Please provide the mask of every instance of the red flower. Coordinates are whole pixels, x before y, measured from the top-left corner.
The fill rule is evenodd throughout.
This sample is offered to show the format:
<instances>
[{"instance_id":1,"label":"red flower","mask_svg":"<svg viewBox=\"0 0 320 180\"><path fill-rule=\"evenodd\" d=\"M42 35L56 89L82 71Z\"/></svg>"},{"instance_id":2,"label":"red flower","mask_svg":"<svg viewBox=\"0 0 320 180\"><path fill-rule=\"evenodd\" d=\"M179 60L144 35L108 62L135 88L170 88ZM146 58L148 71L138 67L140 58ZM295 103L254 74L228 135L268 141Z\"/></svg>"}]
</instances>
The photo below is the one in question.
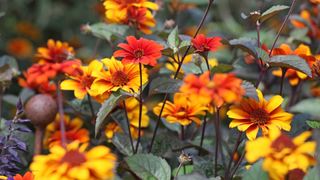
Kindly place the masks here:
<instances>
[{"instance_id":1,"label":"red flower","mask_svg":"<svg viewBox=\"0 0 320 180\"><path fill-rule=\"evenodd\" d=\"M129 44L123 43L122 43L117 46L123 49L119 50L114 53L115 58L116 57L123 57L122 61L125 63L141 63L147 65L154 66L158 63L157 62L156 60L160 58L162 56L161 51L164 47L154 41L142 38L138 39L132 36L130 36L126 38L128 43Z\"/></svg>"},{"instance_id":2,"label":"red flower","mask_svg":"<svg viewBox=\"0 0 320 180\"><path fill-rule=\"evenodd\" d=\"M197 53L199 53L211 51L215 51L218 47L222 45L220 41L221 41L221 37L214 37L208 38L204 35L203 34L199 34L193 39L192 40L192 44L194 48L195 48Z\"/></svg>"}]
</instances>

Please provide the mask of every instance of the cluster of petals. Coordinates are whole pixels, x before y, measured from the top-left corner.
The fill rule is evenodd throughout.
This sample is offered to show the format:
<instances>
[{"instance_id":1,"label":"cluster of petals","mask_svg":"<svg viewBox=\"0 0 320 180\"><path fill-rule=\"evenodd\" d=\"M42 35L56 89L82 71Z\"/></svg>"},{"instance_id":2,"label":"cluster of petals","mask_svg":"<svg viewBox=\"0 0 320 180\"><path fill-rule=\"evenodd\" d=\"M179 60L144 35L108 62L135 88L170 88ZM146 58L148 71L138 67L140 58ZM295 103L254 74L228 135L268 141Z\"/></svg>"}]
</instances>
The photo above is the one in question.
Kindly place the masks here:
<instances>
[{"instance_id":1,"label":"cluster of petals","mask_svg":"<svg viewBox=\"0 0 320 180\"><path fill-rule=\"evenodd\" d=\"M195 50L195 52L199 53L203 53L211 51L215 51L219 47L222 45L221 42L222 38L220 37L207 37L203 34L199 34L191 41L193 46Z\"/></svg>"}]
</instances>

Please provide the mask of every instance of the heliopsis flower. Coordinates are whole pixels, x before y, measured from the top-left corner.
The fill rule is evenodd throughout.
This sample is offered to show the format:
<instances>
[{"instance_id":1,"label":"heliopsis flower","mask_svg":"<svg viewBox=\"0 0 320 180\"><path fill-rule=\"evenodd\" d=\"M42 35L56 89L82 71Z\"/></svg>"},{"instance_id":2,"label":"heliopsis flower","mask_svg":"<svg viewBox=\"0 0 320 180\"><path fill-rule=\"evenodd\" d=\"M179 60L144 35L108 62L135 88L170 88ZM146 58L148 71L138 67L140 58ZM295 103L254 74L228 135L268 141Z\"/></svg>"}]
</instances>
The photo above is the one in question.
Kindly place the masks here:
<instances>
[{"instance_id":1,"label":"heliopsis flower","mask_svg":"<svg viewBox=\"0 0 320 180\"><path fill-rule=\"evenodd\" d=\"M316 61L316 57L312 56L310 48L307 46L302 44L297 47L294 51L287 45L286 44L282 44L279 48L276 48L274 49L272 54L273 56L278 55L295 55L299 56L305 60L309 66L311 69ZM286 73L285 77L288 78L291 85L294 86L298 84L300 80L303 80L307 78L307 75L299 71L291 69L288 69ZM282 70L280 69L272 71L273 75L280 77L282 76Z\"/></svg>"},{"instance_id":2,"label":"heliopsis flower","mask_svg":"<svg viewBox=\"0 0 320 180\"><path fill-rule=\"evenodd\" d=\"M111 59L103 59L102 61L108 70L106 71L94 71L93 76L97 78L93 83L91 87L92 91L98 94L103 94L107 92L114 92L120 89L129 92L138 92L139 88L140 88L140 84L139 65L131 63L124 63L115 59L113 56ZM148 80L148 76L144 67L142 70L142 81L144 85Z\"/></svg>"},{"instance_id":3,"label":"heliopsis flower","mask_svg":"<svg viewBox=\"0 0 320 180\"><path fill-rule=\"evenodd\" d=\"M11 179L16 180L34 180L34 176L31 172L27 171L29 172L26 172L23 176L19 174L17 174Z\"/></svg>"},{"instance_id":4,"label":"heliopsis flower","mask_svg":"<svg viewBox=\"0 0 320 180\"><path fill-rule=\"evenodd\" d=\"M7 52L12 55L18 58L27 58L31 56L33 51L33 48L31 42L26 39L22 38L17 38L9 40L6 46Z\"/></svg>"},{"instance_id":5,"label":"heliopsis flower","mask_svg":"<svg viewBox=\"0 0 320 180\"><path fill-rule=\"evenodd\" d=\"M120 23L126 20L128 15L128 9L131 7L140 8L144 8L152 10L158 10L158 6L156 3L146 0L134 0L136 1L128 0L105 0L103 4L106 10L106 18L111 22L116 23Z\"/></svg>"},{"instance_id":6,"label":"heliopsis flower","mask_svg":"<svg viewBox=\"0 0 320 180\"><path fill-rule=\"evenodd\" d=\"M42 47L38 48L36 56L37 58L40 62L55 63L60 63L64 61L69 59L73 59L75 54L73 47L70 47L67 42L56 41L49 39L47 43L47 47Z\"/></svg>"},{"instance_id":7,"label":"heliopsis flower","mask_svg":"<svg viewBox=\"0 0 320 180\"><path fill-rule=\"evenodd\" d=\"M87 94L90 94L91 90L91 86L93 82L95 79L95 77L93 77L93 72L96 71L102 71L103 67L103 65L100 61L96 60L94 60L87 66L81 66L81 73L77 74L77 76L70 76L70 79L65 80L62 82L61 83L61 89L64 90L73 90L74 92L75 97L79 99L83 99Z\"/></svg>"},{"instance_id":8,"label":"heliopsis flower","mask_svg":"<svg viewBox=\"0 0 320 180\"><path fill-rule=\"evenodd\" d=\"M65 148L57 145L50 148L50 153L47 155L36 155L33 160L32 164L30 166L31 171L34 173L36 179L46 179L55 180L66 179L70 180L85 179L89 180L112 179L114 176L115 172L114 172L116 164L117 159L115 155L110 152L110 149L104 146L96 146L86 152L87 144L80 145L78 141L74 141Z\"/></svg>"},{"instance_id":9,"label":"heliopsis flower","mask_svg":"<svg viewBox=\"0 0 320 180\"><path fill-rule=\"evenodd\" d=\"M146 34L151 34L152 32L150 28L154 27L156 25L156 21L153 17L152 13L148 10L144 8L139 8L130 7L128 10L128 18L126 19L125 24L127 24Z\"/></svg>"},{"instance_id":10,"label":"heliopsis flower","mask_svg":"<svg viewBox=\"0 0 320 180\"><path fill-rule=\"evenodd\" d=\"M123 132L120 126L115 122L111 122L107 124L105 128L105 135L108 141L111 141L114 135L119 132Z\"/></svg>"},{"instance_id":11,"label":"heliopsis flower","mask_svg":"<svg viewBox=\"0 0 320 180\"><path fill-rule=\"evenodd\" d=\"M285 177L291 170L298 169L303 170L301 171L306 172L309 167L315 164L315 160L314 155L316 148L316 144L314 141L310 141L306 142L307 139L311 137L311 132L308 131L303 133L292 139L287 135L282 133L277 129L272 129L268 135L269 136L260 137L253 141L248 141L245 148L246 150L246 156L245 156L249 163L252 163L256 161L261 158L263 158L262 168L269 173L270 178L276 180L281 180L286 179Z\"/></svg>"},{"instance_id":12,"label":"heliopsis flower","mask_svg":"<svg viewBox=\"0 0 320 180\"><path fill-rule=\"evenodd\" d=\"M124 43L120 43L117 47L123 48L122 49L115 52L114 55L116 57L122 57L123 59L122 58L123 63L140 63L146 65L155 66L157 63L157 59L161 58L162 54L161 53L162 48L163 50L163 46L152 40L145 39L143 38L137 39L133 36L129 36L125 39L127 39L128 44Z\"/></svg>"},{"instance_id":13,"label":"heliopsis flower","mask_svg":"<svg viewBox=\"0 0 320 180\"><path fill-rule=\"evenodd\" d=\"M320 30L318 26L316 21L313 18L311 13L307 10L302 10L299 15L301 19L295 19L291 20L291 23L297 28L309 28L308 36L312 37L310 38L315 38L319 39L320 37ZM316 9L315 17L317 17L317 12L318 10Z\"/></svg>"},{"instance_id":14,"label":"heliopsis flower","mask_svg":"<svg viewBox=\"0 0 320 180\"><path fill-rule=\"evenodd\" d=\"M64 119L65 129L66 139L67 143L70 143L74 141L78 141L81 143L85 143L89 142L89 133L87 129L81 127L83 126L83 121L79 118L75 118L71 120L69 116L65 114ZM57 114L55 120L47 126L44 140L44 144L49 147L52 147L56 145L61 145L61 139L60 122L60 118L59 114Z\"/></svg>"},{"instance_id":15,"label":"heliopsis flower","mask_svg":"<svg viewBox=\"0 0 320 180\"><path fill-rule=\"evenodd\" d=\"M239 131L246 132L246 136L247 136L249 140L254 140L258 133L259 129L261 129L263 135L268 134L269 130L275 129L282 129L290 132L291 127L291 123L293 115L284 111L281 107L283 101L282 97L278 95L274 96L269 100L265 100L261 91L257 90L259 100L258 101L252 98L244 99L237 105L233 105L227 113L228 117L232 119L229 125L230 128L234 128L237 127Z\"/></svg>"},{"instance_id":16,"label":"heliopsis flower","mask_svg":"<svg viewBox=\"0 0 320 180\"><path fill-rule=\"evenodd\" d=\"M199 116L204 115L205 115L205 111L207 110L207 107L200 103L195 99L191 98L193 97L186 94L182 93L175 93L173 102L171 102L167 101L163 110L162 117L166 119L169 123L177 123L186 126L192 123L193 122L197 124L195 125L200 125L201 123ZM156 115L159 115L163 103L159 103L153 110Z\"/></svg>"},{"instance_id":17,"label":"heliopsis flower","mask_svg":"<svg viewBox=\"0 0 320 180\"><path fill-rule=\"evenodd\" d=\"M138 128L139 126L139 101L135 98L133 97L131 97L125 100L127 113L130 123L133 127ZM148 127L149 123L149 117L147 114L148 111L146 106L144 104L142 107L142 114L141 123L141 127L144 128Z\"/></svg>"},{"instance_id":18,"label":"heliopsis flower","mask_svg":"<svg viewBox=\"0 0 320 180\"><path fill-rule=\"evenodd\" d=\"M214 51L217 50L218 47L222 45L220 41L221 41L221 37L206 37L205 35L201 34L199 34L191 41L194 48L197 53L202 53L210 51Z\"/></svg>"},{"instance_id":19,"label":"heliopsis flower","mask_svg":"<svg viewBox=\"0 0 320 180\"><path fill-rule=\"evenodd\" d=\"M185 77L184 82L180 89L181 92L194 94L198 95L199 99L197 100L203 99L207 99L207 102L212 102L215 107L220 107L226 103L235 103L240 101L245 92L241 85L242 84L242 80L236 77L231 73L221 74L223 73L215 73L211 80L209 76L209 71L207 71L198 77L191 74ZM200 97L203 96L203 98Z\"/></svg>"}]
</instances>

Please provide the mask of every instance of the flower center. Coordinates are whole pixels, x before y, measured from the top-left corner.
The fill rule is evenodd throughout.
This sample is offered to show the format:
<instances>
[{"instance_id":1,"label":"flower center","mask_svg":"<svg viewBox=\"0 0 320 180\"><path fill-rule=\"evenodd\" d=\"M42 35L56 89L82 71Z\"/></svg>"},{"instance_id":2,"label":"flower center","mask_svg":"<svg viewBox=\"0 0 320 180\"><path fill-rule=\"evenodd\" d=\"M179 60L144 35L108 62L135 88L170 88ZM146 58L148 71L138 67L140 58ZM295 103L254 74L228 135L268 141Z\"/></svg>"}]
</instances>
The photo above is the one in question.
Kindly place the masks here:
<instances>
[{"instance_id":1,"label":"flower center","mask_svg":"<svg viewBox=\"0 0 320 180\"><path fill-rule=\"evenodd\" d=\"M68 151L61 160L61 162L65 162L69 164L74 167L74 166L78 166L85 162L86 162L86 158L85 155L76 150L70 150L72 151Z\"/></svg>"},{"instance_id":2,"label":"flower center","mask_svg":"<svg viewBox=\"0 0 320 180\"><path fill-rule=\"evenodd\" d=\"M129 80L127 74L126 74L122 71L116 71L116 72L112 74L112 78L111 81L114 86L123 86L127 84Z\"/></svg>"},{"instance_id":3,"label":"flower center","mask_svg":"<svg viewBox=\"0 0 320 180\"><path fill-rule=\"evenodd\" d=\"M140 49L134 51L135 58L140 58L144 55L144 51Z\"/></svg>"},{"instance_id":4,"label":"flower center","mask_svg":"<svg viewBox=\"0 0 320 180\"><path fill-rule=\"evenodd\" d=\"M291 149L295 148L295 145L291 139L286 135L283 134L281 135L274 141L273 142L271 145L272 148L279 152L284 149L287 148Z\"/></svg>"},{"instance_id":5,"label":"flower center","mask_svg":"<svg viewBox=\"0 0 320 180\"><path fill-rule=\"evenodd\" d=\"M253 110L250 114L250 118L251 122L256 124L258 125L262 125L266 124L269 120L269 114L263 109L260 108L258 109Z\"/></svg>"},{"instance_id":6,"label":"flower center","mask_svg":"<svg viewBox=\"0 0 320 180\"><path fill-rule=\"evenodd\" d=\"M90 88L90 87L92 84L94 80L94 78L90 76L84 76L81 80L81 82L82 86L86 88Z\"/></svg>"}]
</instances>

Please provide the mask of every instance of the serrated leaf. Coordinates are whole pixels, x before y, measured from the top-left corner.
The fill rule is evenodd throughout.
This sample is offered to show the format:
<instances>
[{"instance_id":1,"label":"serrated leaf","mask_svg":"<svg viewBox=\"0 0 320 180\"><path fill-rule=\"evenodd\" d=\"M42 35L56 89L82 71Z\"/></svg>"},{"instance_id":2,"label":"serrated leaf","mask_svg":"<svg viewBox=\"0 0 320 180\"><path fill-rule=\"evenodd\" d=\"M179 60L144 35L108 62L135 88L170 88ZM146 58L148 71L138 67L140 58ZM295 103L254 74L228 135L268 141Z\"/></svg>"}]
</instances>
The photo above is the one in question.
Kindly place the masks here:
<instances>
[{"instance_id":1,"label":"serrated leaf","mask_svg":"<svg viewBox=\"0 0 320 180\"><path fill-rule=\"evenodd\" d=\"M268 174L267 172L263 171L262 166L262 161L260 161L251 166L249 170L248 171L244 173L243 180L252 180L256 179L263 180L267 180L269 179Z\"/></svg>"},{"instance_id":2,"label":"serrated leaf","mask_svg":"<svg viewBox=\"0 0 320 180\"><path fill-rule=\"evenodd\" d=\"M113 136L112 141L112 142L119 151L123 154L127 156L129 156L133 155L133 153L131 147L130 140L127 135L117 133Z\"/></svg>"},{"instance_id":3,"label":"serrated leaf","mask_svg":"<svg viewBox=\"0 0 320 180\"><path fill-rule=\"evenodd\" d=\"M211 72L214 73L226 73L230 72L235 68L231 65L225 64L220 64L216 66L211 69Z\"/></svg>"},{"instance_id":4,"label":"serrated leaf","mask_svg":"<svg viewBox=\"0 0 320 180\"><path fill-rule=\"evenodd\" d=\"M309 114L316 117L320 117L320 99L318 98L313 98L311 99L305 99L301 101L292 107L291 106L290 111L294 112L301 113Z\"/></svg>"},{"instance_id":5,"label":"serrated leaf","mask_svg":"<svg viewBox=\"0 0 320 180\"><path fill-rule=\"evenodd\" d=\"M95 127L95 135L96 137L99 131L106 122L106 117L108 116L115 106L117 106L119 101L126 97L128 97L128 94L121 93L119 92L115 92L117 93L112 93L108 99L104 101L104 102L100 108L97 114L96 122Z\"/></svg>"},{"instance_id":6,"label":"serrated leaf","mask_svg":"<svg viewBox=\"0 0 320 180\"><path fill-rule=\"evenodd\" d=\"M178 34L179 36L178 30L178 26L176 26L170 33L167 40L168 46L172 49L175 54L179 49L180 40Z\"/></svg>"},{"instance_id":7,"label":"serrated leaf","mask_svg":"<svg viewBox=\"0 0 320 180\"><path fill-rule=\"evenodd\" d=\"M289 8L289 6L281 5L276 5L274 6L273 6L264 12L262 14L259 20L260 20L261 23L267 20L275 15L280 12Z\"/></svg>"},{"instance_id":8,"label":"serrated leaf","mask_svg":"<svg viewBox=\"0 0 320 180\"><path fill-rule=\"evenodd\" d=\"M112 36L116 36L117 37L123 38L125 34L129 28L128 26L124 25L111 24L101 23L97 23L90 26L90 33L94 36L98 38L105 39L109 41L111 41Z\"/></svg>"},{"instance_id":9,"label":"serrated leaf","mask_svg":"<svg viewBox=\"0 0 320 180\"><path fill-rule=\"evenodd\" d=\"M167 162L163 159L159 157L155 156L151 154L137 154L130 157L127 157L125 160L131 170L140 178L144 180L149 180L153 179L158 180L170 180L171 178L171 169Z\"/></svg>"},{"instance_id":10,"label":"serrated leaf","mask_svg":"<svg viewBox=\"0 0 320 180\"><path fill-rule=\"evenodd\" d=\"M234 39L229 41L229 43L230 45L241 49L245 51L246 52L247 52L255 57L257 57L258 52L257 54L256 49L258 47L257 40L249 38L241 38L239 39Z\"/></svg>"},{"instance_id":11,"label":"serrated leaf","mask_svg":"<svg viewBox=\"0 0 320 180\"><path fill-rule=\"evenodd\" d=\"M255 86L250 82L248 81L243 81L241 86L245 89L245 96L258 100L258 97Z\"/></svg>"},{"instance_id":12,"label":"serrated leaf","mask_svg":"<svg viewBox=\"0 0 320 180\"><path fill-rule=\"evenodd\" d=\"M269 62L270 60L269 54L264 50L261 48L257 47L256 49L257 55L257 57L263 61L264 62Z\"/></svg>"},{"instance_id":13,"label":"serrated leaf","mask_svg":"<svg viewBox=\"0 0 320 180\"><path fill-rule=\"evenodd\" d=\"M268 62L270 66L275 67L282 67L294 69L300 71L304 73L310 77L312 77L311 69L304 59L298 56L292 55L279 55L271 57L270 61Z\"/></svg>"},{"instance_id":14,"label":"serrated leaf","mask_svg":"<svg viewBox=\"0 0 320 180\"><path fill-rule=\"evenodd\" d=\"M307 120L306 122L308 125L309 126L312 128L320 128L320 121L314 120Z\"/></svg>"},{"instance_id":15,"label":"serrated leaf","mask_svg":"<svg viewBox=\"0 0 320 180\"><path fill-rule=\"evenodd\" d=\"M174 93L178 91L179 91L180 86L182 85L182 81L177 79L172 79L165 77L159 77L151 81L150 86L149 94L151 95L159 93Z\"/></svg>"}]
</instances>

